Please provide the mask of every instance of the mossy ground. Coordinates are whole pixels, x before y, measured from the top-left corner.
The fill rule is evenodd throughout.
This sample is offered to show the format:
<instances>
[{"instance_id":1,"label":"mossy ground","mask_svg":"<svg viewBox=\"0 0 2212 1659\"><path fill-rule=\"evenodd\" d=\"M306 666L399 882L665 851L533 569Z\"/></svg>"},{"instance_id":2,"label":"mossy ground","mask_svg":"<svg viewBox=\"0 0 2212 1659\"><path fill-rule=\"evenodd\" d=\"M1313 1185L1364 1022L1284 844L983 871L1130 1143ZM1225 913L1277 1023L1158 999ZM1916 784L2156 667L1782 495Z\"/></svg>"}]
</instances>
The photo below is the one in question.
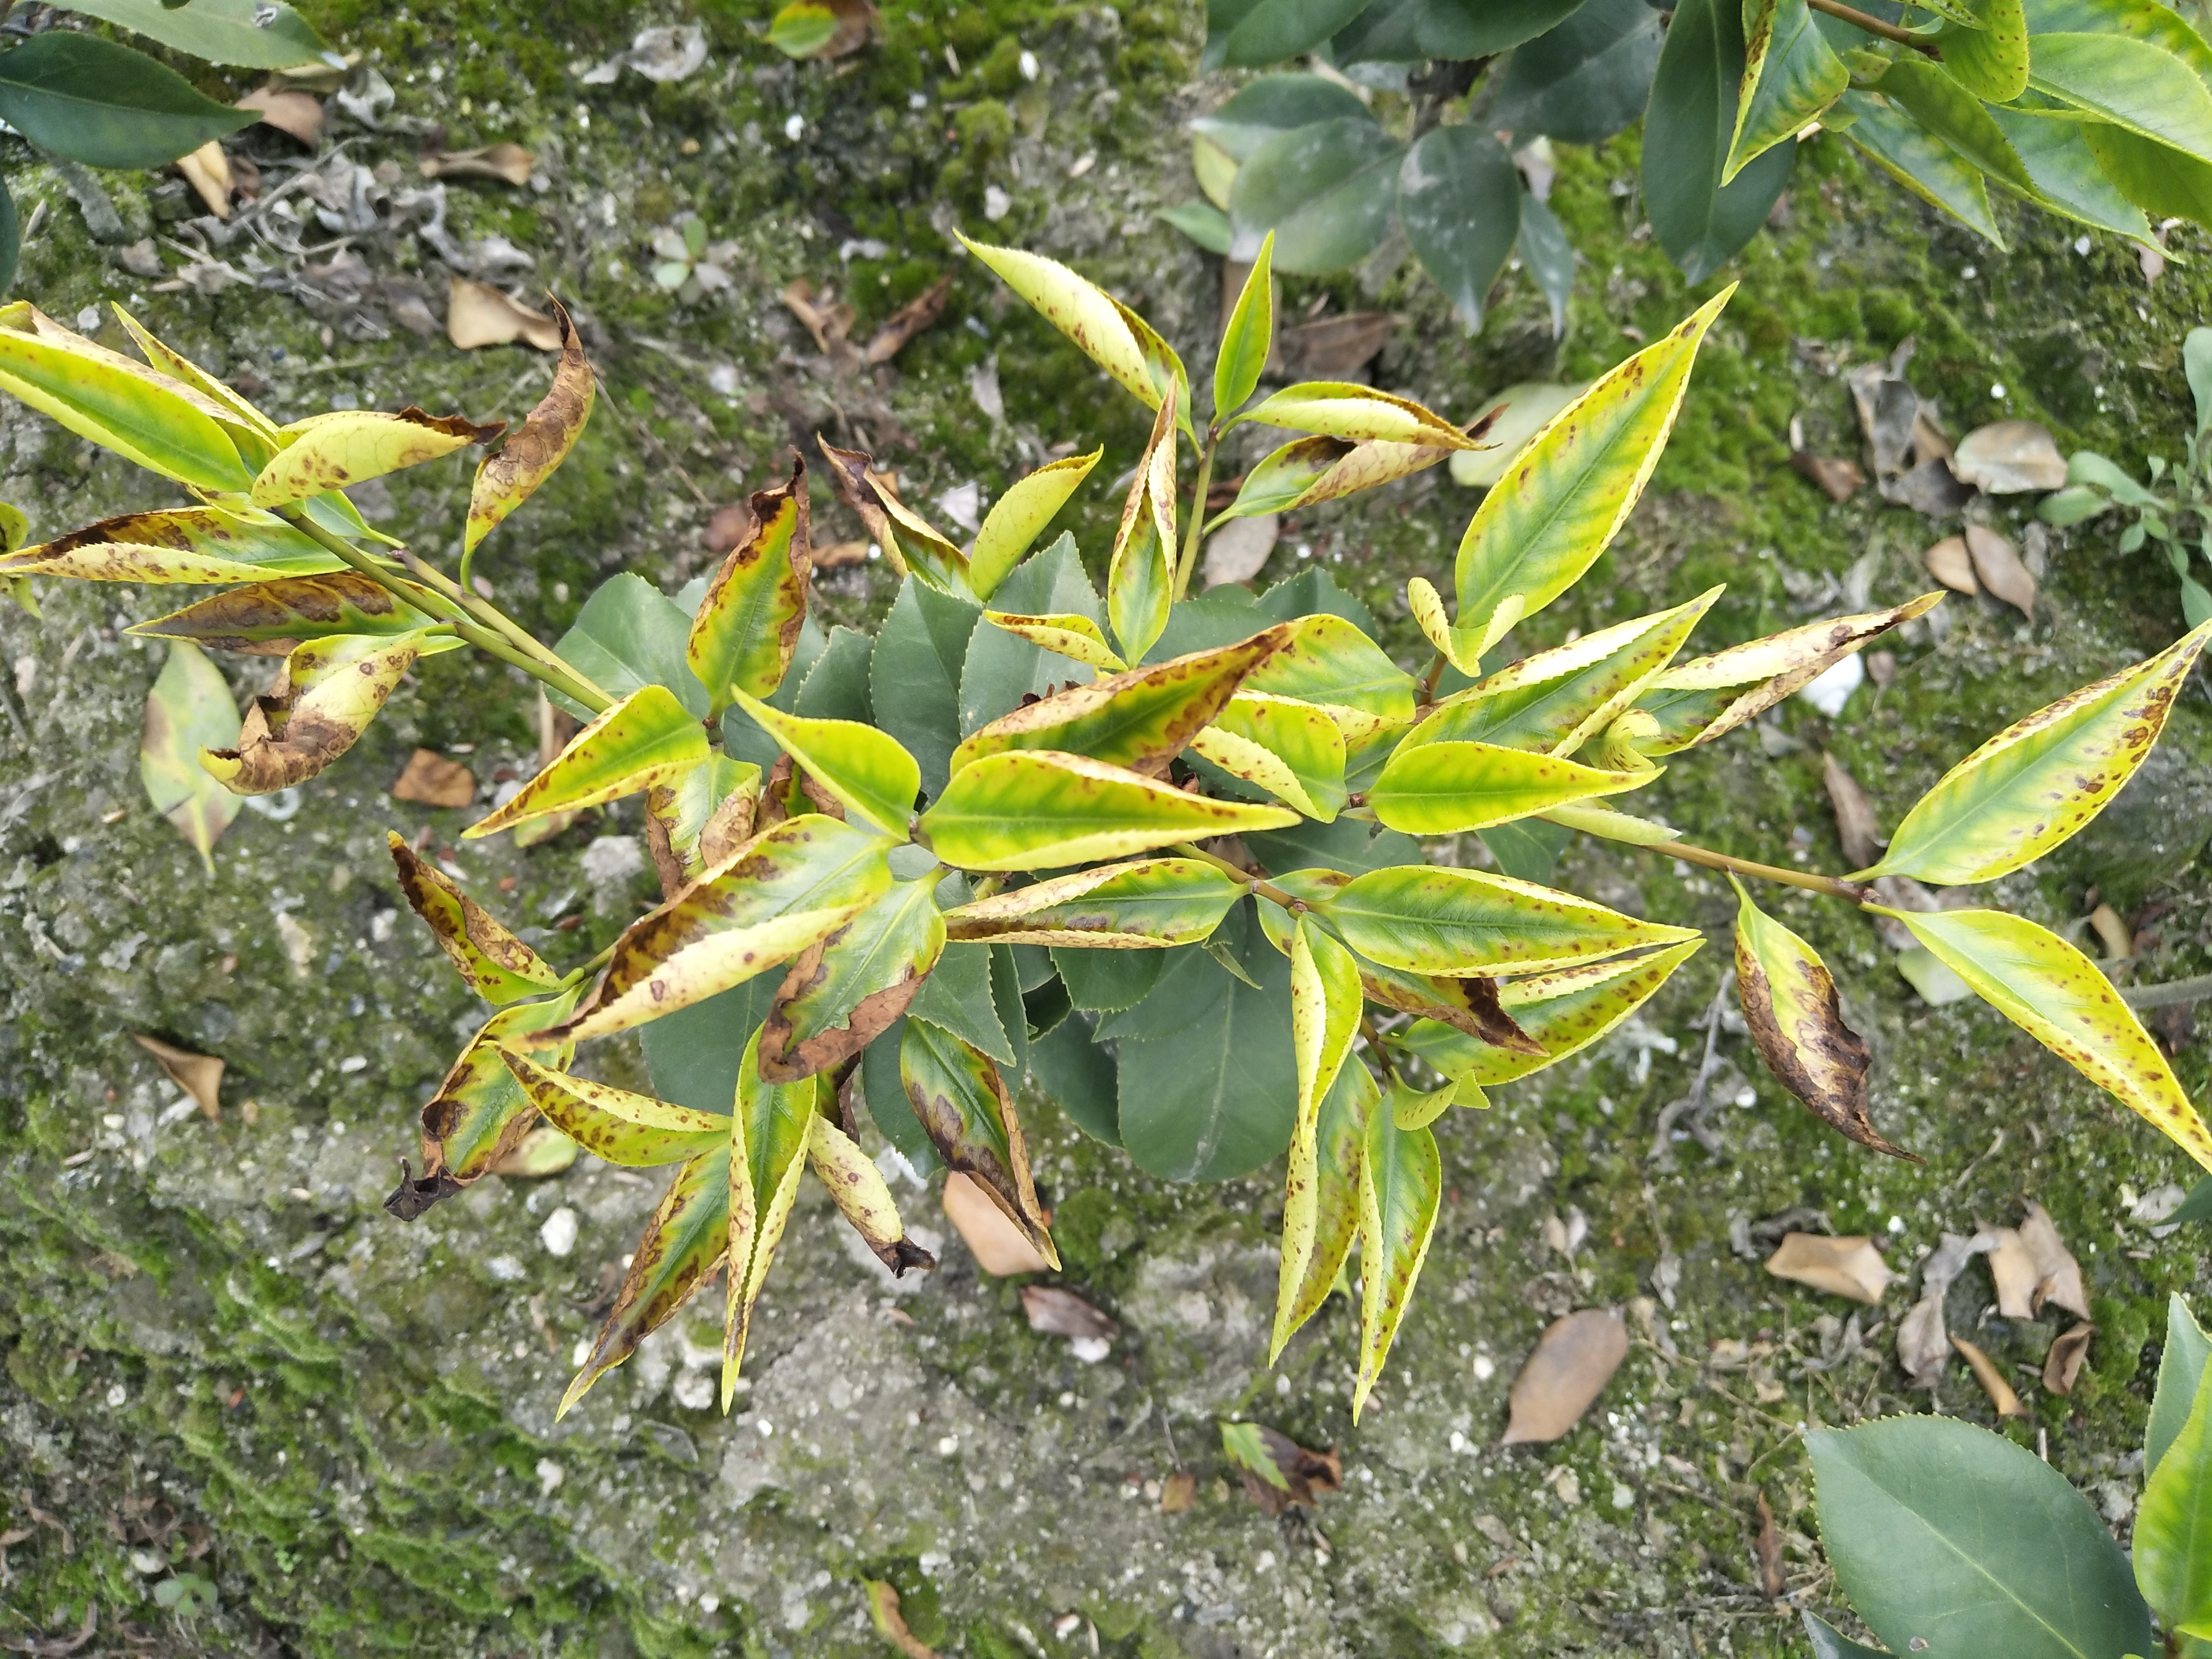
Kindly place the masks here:
<instances>
[{"instance_id":1,"label":"mossy ground","mask_svg":"<svg viewBox=\"0 0 2212 1659\"><path fill-rule=\"evenodd\" d=\"M2024 1386L2032 1414L2007 1425L2123 1516L2164 1297L2209 1284L2200 1243L2124 1219L2137 1193L2188 1172L2154 1133L1998 1020L1911 996L1861 919L1785 893L1771 908L1834 966L1877 1058L1876 1120L1922 1166L1878 1160L1818 1126L1723 1036L1720 1151L1651 1148L1660 1109L1686 1089L1718 975L1732 902L1723 884L1657 859L1571 851L1580 890L1713 931L1714 941L1621 1042L1442 1126L1451 1197L1376 1411L1348 1420L1354 1322L1341 1304L1262 1365L1278 1196L1265 1176L1202 1190L1164 1187L1037 1107L1069 1282L1125 1322L1127 1339L1096 1367L1079 1365L1019 1317L1014 1290L962 1267L894 1301L837 1241L833 1217L800 1215L765 1304L741 1415L678 1404L671 1389L719 1339L687 1326L550 1423L570 1353L651 1197L609 1171L488 1186L410 1228L378 1209L417 1105L477 1016L390 884L386 826L459 846L461 816L383 798L412 745L474 745L489 779L535 742L526 686L459 654L428 662L294 816L247 812L228 834L212 876L143 805L133 741L159 655L119 634L171 596L126 588L43 592L44 618L0 615L0 1530L30 1529L8 1551L0 1637L73 1629L100 1607L94 1650L308 1654L872 1655L864 1577L900 1588L915 1631L948 1653L1518 1655L1802 1651L1790 1610L1755 1589L1751 1542L1762 1490L1782 1524L1794 1595L1832 1599L1813 1532L1798 1425L1923 1405L1882 1360L1825 1364L1852 1309L1764 1276L1743 1224L1803 1206L1911 1262L1945 1231L2041 1200L2082 1259L2100 1331L2069 1400ZM490 2L414 12L332 3L317 20L459 145L513 137L533 148L551 188L456 185L448 223L463 240L497 234L578 307L608 392L584 445L479 567L515 612L550 637L605 574L635 568L671 586L702 568L710 507L762 486L817 429L876 442L924 498L972 477L995 491L1065 439L1104 439L1103 482L1123 471L1148 423L1080 356L957 256L954 223L1066 257L1115 289L1184 350L1195 372L1216 319L1213 264L1149 216L1194 191L1179 130L1200 25L1191 6L885 8L885 40L836 67L786 65L758 42L765 5L702 3L714 55L692 80L584 88L571 69L624 44L612 13ZM1794 414L1817 450L1855 447L1839 363L1918 342L1911 374L1956 432L2001 413L2130 463L2179 448L2178 341L2204 316L2206 243L2176 234L2187 259L2146 285L2133 253L2025 213L2008 216L2009 253L1938 222L1829 137L1808 146L1783 213L1725 278L1742 286L1710 343L1646 504L1583 588L1526 630L1529 644L1680 600L1720 580L1704 638L1723 642L1836 610L1854 566L1875 600L1923 586L1917 556L1938 527L1864 493L1834 507L1784 465ZM1751 734L1677 763L1659 788L1694 840L1842 868L1818 773L1827 748L1846 760L1892 823L1974 742L2079 683L2148 652L2178 631L2172 587L2146 558L2121 559L2107 526L2057 538L2033 625L1974 603L1899 646L1900 674L1826 720L1801 703ZM1389 263L1286 289L1286 303L1384 306L1401 317L1380 382L1465 418L1484 392L1531 374L1583 378L1671 325L1711 289L1689 293L1639 228L1633 137L1565 155L1554 200L1586 262L1563 343L1539 299L1509 276L1482 335L1468 339L1430 289ZM87 239L76 209L19 149L17 186L47 210L21 290L59 316L113 297L222 372L258 379L280 418L331 401L513 416L545 370L520 349L464 354L325 319L274 290L154 295ZM2149 858L2148 831L2203 812L2212 761L2201 680L2167 738L2179 763L2045 874L1999 897L2058 924L2088 908L2087 888L2163 906L2138 971L2146 979L2207 967L2209 896L2202 863ZM1416 638L1397 596L1416 572L1442 580L1472 501L1439 471L1286 527L1270 576L1311 558L1361 592L1409 663ZM1669 1308L1583 1425L1555 1447L1497 1450L1504 1393L1551 1311L1649 1297L1680 1261ZM455 855L474 890L573 960L611 938L643 896L592 889L580 851L595 835L635 833L633 813L522 853L470 842ZM167 498L21 411L7 414L6 491L42 533ZM1231 1488L1213 1424L1243 1410L1346 1455L1347 1489L1314 1513L1265 1518ZM890 372L842 380L775 297L795 278L848 297L856 336L949 272L953 301ZM742 245L726 300L687 306L645 279L651 233L686 211ZM125 1034L146 1030L229 1061L224 1121L168 1117L173 1091ZM387 525L436 555L452 550L467 472L457 460L392 480ZM2008 1328L1986 1311L1978 1269L1955 1290L1952 1323L2012 1370L2033 1364L2056 1327ZM190 210L176 182L110 176L126 221L140 230ZM877 568L824 578L823 608L849 623L878 614L890 594ZM221 1606L193 1622L162 1613L149 1588L173 1571L208 1578ZM1095 486L1071 516L1087 556L1103 557L1115 503ZM1181 1462L1199 1476L1194 1509L1162 1516L1155 1484ZM584 1218L575 1255L544 1251L538 1228L562 1203ZM1546 1213L1588 1218L1571 1261L1540 1241ZM1005 390L1003 422L979 414L967 380L988 362ZM356 134L355 153L409 162L413 137ZM2173 1026L2185 1082L2201 1097L2204 1043ZM1986 1420L1963 1370L1942 1405ZM823 539L857 533L817 500Z\"/></svg>"}]
</instances>

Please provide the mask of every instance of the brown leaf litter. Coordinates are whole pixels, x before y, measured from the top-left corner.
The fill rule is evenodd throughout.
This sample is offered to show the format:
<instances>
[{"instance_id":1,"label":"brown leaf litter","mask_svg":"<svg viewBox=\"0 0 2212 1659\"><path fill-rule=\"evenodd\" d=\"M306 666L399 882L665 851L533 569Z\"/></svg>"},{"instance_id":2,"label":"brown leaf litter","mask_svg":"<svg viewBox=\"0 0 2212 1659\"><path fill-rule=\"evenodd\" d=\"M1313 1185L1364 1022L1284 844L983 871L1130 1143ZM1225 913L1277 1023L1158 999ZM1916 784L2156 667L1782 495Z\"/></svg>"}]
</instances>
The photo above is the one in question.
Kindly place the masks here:
<instances>
[{"instance_id":1,"label":"brown leaf litter","mask_svg":"<svg viewBox=\"0 0 2212 1659\"><path fill-rule=\"evenodd\" d=\"M520 187L528 185L535 164L532 152L513 142L503 142L464 151L429 150L418 158L417 171L425 178L481 178L498 179Z\"/></svg>"},{"instance_id":2,"label":"brown leaf litter","mask_svg":"<svg viewBox=\"0 0 2212 1659\"><path fill-rule=\"evenodd\" d=\"M1048 1271L1049 1265L1033 1243L1013 1223L974 1179L957 1170L947 1176L941 1201L944 1211L982 1270L996 1278Z\"/></svg>"},{"instance_id":3,"label":"brown leaf litter","mask_svg":"<svg viewBox=\"0 0 2212 1659\"><path fill-rule=\"evenodd\" d=\"M1839 839L1847 860L1856 870L1870 867L1880 860L1882 842L1879 822L1869 798L1856 780L1832 753L1823 753L1823 784L1836 819Z\"/></svg>"},{"instance_id":4,"label":"brown leaf litter","mask_svg":"<svg viewBox=\"0 0 2212 1659\"><path fill-rule=\"evenodd\" d=\"M1879 1304L1888 1285L1902 1277L1889 1268L1872 1239L1863 1235L1833 1237L1794 1231L1784 1235L1764 1267L1772 1275L1873 1305Z\"/></svg>"},{"instance_id":5,"label":"brown leaf litter","mask_svg":"<svg viewBox=\"0 0 2212 1659\"><path fill-rule=\"evenodd\" d=\"M521 341L544 352L559 351L562 343L560 325L553 317L530 308L489 284L456 276L450 281L446 326L449 340L457 349L467 350Z\"/></svg>"},{"instance_id":6,"label":"brown leaf litter","mask_svg":"<svg viewBox=\"0 0 2212 1659\"><path fill-rule=\"evenodd\" d=\"M1617 1310L1587 1308L1554 1321L1545 1331L1513 1383L1509 1395L1510 1418L1501 1444L1548 1443L1569 1432L1604 1389L1626 1355L1628 1344L1626 1325Z\"/></svg>"},{"instance_id":7,"label":"brown leaf litter","mask_svg":"<svg viewBox=\"0 0 2212 1659\"><path fill-rule=\"evenodd\" d=\"M190 1096L210 1121L222 1121L219 1089L227 1065L222 1059L178 1048L146 1034L132 1033L134 1040L152 1055L169 1079Z\"/></svg>"},{"instance_id":8,"label":"brown leaf litter","mask_svg":"<svg viewBox=\"0 0 2212 1659\"><path fill-rule=\"evenodd\" d=\"M1241 1423L1223 1425L1223 1448L1239 1471L1247 1495L1267 1513L1278 1516L1291 1506L1313 1507L1318 1496L1342 1489L1341 1460L1333 1446L1319 1452L1301 1445L1278 1431L1261 1424Z\"/></svg>"},{"instance_id":9,"label":"brown leaf litter","mask_svg":"<svg viewBox=\"0 0 2212 1659\"><path fill-rule=\"evenodd\" d=\"M475 801L477 783L472 772L463 763L446 758L429 749L416 748L388 793L396 800L445 808L464 808Z\"/></svg>"}]
</instances>

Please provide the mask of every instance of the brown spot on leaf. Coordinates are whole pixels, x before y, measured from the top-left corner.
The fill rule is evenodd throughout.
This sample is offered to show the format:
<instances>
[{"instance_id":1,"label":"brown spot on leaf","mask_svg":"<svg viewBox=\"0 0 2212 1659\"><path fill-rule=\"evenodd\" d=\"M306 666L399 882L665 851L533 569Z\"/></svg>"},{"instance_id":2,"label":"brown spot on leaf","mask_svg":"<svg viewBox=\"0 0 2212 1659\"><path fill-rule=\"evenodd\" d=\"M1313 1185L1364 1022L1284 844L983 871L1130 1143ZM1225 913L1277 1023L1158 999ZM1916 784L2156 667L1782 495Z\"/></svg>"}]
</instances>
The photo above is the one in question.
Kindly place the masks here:
<instances>
[{"instance_id":1,"label":"brown spot on leaf","mask_svg":"<svg viewBox=\"0 0 2212 1659\"><path fill-rule=\"evenodd\" d=\"M1915 1164L1924 1160L1884 1139L1874 1127L1868 1112L1867 1080L1871 1059L1864 1041L1844 1022L1833 978L1817 961L1794 957L1788 964L1803 982L1791 990L1811 1012L1811 1018L1785 1032L1778 1016L1775 991L1758 956L1753 951L1739 929L1737 951L1740 1000L1751 1036L1776 1079L1829 1124L1856 1142Z\"/></svg>"}]
</instances>

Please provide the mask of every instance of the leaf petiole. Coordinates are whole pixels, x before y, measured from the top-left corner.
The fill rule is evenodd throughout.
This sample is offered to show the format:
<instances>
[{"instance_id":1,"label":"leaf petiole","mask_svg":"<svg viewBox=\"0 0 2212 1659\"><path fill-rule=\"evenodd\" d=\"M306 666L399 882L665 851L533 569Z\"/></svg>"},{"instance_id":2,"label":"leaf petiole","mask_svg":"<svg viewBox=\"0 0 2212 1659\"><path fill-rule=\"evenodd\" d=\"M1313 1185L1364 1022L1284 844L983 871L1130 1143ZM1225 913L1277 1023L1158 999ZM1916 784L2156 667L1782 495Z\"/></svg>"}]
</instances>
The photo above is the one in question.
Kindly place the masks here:
<instances>
[{"instance_id":1,"label":"leaf petiole","mask_svg":"<svg viewBox=\"0 0 2212 1659\"><path fill-rule=\"evenodd\" d=\"M1837 0L1806 0L1810 9L1827 14L1871 34L1907 46L1940 62L1942 55L1939 47L1929 40L1896 25L1886 22Z\"/></svg>"},{"instance_id":2,"label":"leaf petiole","mask_svg":"<svg viewBox=\"0 0 2212 1659\"><path fill-rule=\"evenodd\" d=\"M1194 489L1190 520L1178 566L1173 597L1177 602L1186 599L1202 537L1212 526L1205 523L1205 513L1220 428L1218 423L1210 423L1201 451Z\"/></svg>"},{"instance_id":3,"label":"leaf petiole","mask_svg":"<svg viewBox=\"0 0 2212 1659\"><path fill-rule=\"evenodd\" d=\"M1862 905L1872 896L1872 890L1864 884L1827 875L1789 870L1743 860L1677 841L1647 843L1646 850L1707 867L1819 892Z\"/></svg>"}]
</instances>

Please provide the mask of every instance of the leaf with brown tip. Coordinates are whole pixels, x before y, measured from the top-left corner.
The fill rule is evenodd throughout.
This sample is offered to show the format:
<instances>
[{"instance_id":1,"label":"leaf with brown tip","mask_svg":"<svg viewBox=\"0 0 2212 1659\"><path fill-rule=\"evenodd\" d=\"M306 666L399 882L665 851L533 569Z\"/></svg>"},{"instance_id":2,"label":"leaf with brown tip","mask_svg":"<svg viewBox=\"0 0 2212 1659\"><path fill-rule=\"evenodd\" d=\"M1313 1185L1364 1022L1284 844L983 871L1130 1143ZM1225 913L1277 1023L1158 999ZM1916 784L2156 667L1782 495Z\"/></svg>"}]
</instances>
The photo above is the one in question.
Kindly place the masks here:
<instances>
[{"instance_id":1,"label":"leaf with brown tip","mask_svg":"<svg viewBox=\"0 0 2212 1659\"><path fill-rule=\"evenodd\" d=\"M726 1413L732 1401L749 1331L750 1316L792 1210L823 1085L812 1076L796 1083L778 1083L763 1079L757 1064L762 1034L756 1030L742 1056L732 1119L726 1201L730 1269L726 1283L726 1325L720 1402Z\"/></svg>"},{"instance_id":2,"label":"leaf with brown tip","mask_svg":"<svg viewBox=\"0 0 2212 1659\"><path fill-rule=\"evenodd\" d=\"M563 1018L576 994L573 990L544 1000L511 1005L495 1012L463 1051L420 1115L422 1174L406 1181L386 1201L386 1209L402 1220L412 1220L434 1204L484 1176L522 1140L537 1121L538 1113L502 1060L500 1050ZM574 1051L570 1045L554 1046L549 1063L565 1068Z\"/></svg>"},{"instance_id":3,"label":"leaf with brown tip","mask_svg":"<svg viewBox=\"0 0 2212 1659\"><path fill-rule=\"evenodd\" d=\"M710 694L710 717L720 715L737 690L765 699L777 690L792 659L808 608L811 566L808 506L803 461L795 457L790 481L752 495L753 525L744 538L729 552L707 587L691 625L685 653L691 669Z\"/></svg>"},{"instance_id":4,"label":"leaf with brown tip","mask_svg":"<svg viewBox=\"0 0 2212 1659\"><path fill-rule=\"evenodd\" d=\"M550 389L521 424L508 434L501 447L480 465L473 486L465 532L464 552L472 551L486 535L542 485L568 455L591 414L595 392L595 377L566 309L556 299L550 304L561 341L561 356ZM526 178L530 160L524 151L520 165Z\"/></svg>"},{"instance_id":5,"label":"leaf with brown tip","mask_svg":"<svg viewBox=\"0 0 2212 1659\"><path fill-rule=\"evenodd\" d=\"M888 1184L861 1149L826 1116L818 1112L811 1120L807 1148L808 1159L842 1214L872 1251L896 1278L910 1268L933 1269L937 1261L930 1252L908 1238Z\"/></svg>"},{"instance_id":6,"label":"leaf with brown tip","mask_svg":"<svg viewBox=\"0 0 2212 1659\"><path fill-rule=\"evenodd\" d=\"M471 988L495 1006L543 994L558 985L562 976L525 943L466 896L457 884L414 852L398 832L388 832L387 840L403 893Z\"/></svg>"},{"instance_id":7,"label":"leaf with brown tip","mask_svg":"<svg viewBox=\"0 0 2212 1659\"><path fill-rule=\"evenodd\" d=\"M255 506L266 508L287 505L439 458L470 446L489 444L505 430L505 422L480 425L459 416L434 416L412 404L396 414L369 410L338 410L305 418L281 429L291 441L264 465L252 484L251 499Z\"/></svg>"},{"instance_id":8,"label":"leaf with brown tip","mask_svg":"<svg viewBox=\"0 0 2212 1659\"><path fill-rule=\"evenodd\" d=\"M762 1033L759 1065L763 1078L791 1082L828 1069L858 1054L905 1013L939 959L946 939L946 925L933 900L933 883L926 879L894 884L873 905L792 960Z\"/></svg>"}]
</instances>

